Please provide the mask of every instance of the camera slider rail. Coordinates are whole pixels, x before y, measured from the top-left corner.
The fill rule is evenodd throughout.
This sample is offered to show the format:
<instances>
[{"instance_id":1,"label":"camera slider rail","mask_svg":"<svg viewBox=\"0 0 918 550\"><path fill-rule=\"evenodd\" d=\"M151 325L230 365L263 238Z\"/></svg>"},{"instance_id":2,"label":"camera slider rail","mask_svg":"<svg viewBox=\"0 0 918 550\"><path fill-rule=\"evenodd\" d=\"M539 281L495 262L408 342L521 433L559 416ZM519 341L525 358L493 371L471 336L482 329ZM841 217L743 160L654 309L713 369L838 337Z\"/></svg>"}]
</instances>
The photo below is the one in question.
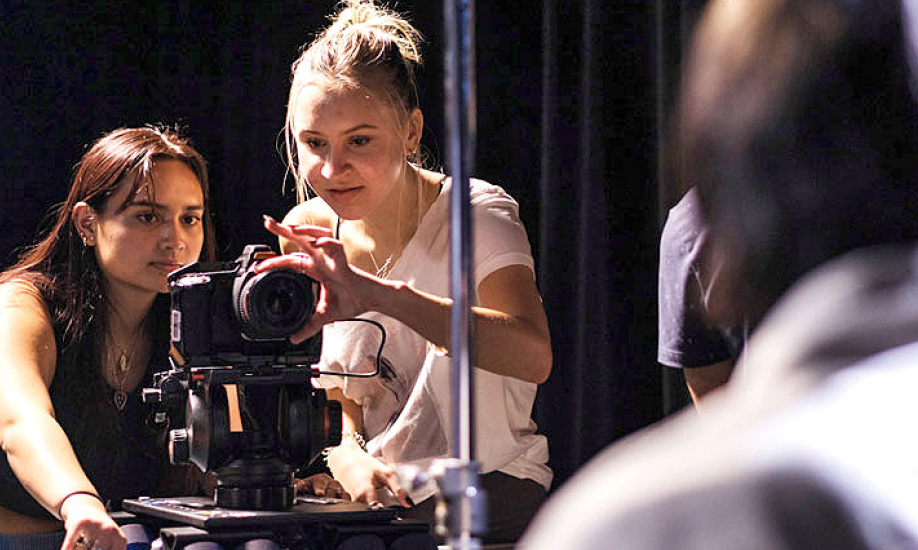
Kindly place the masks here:
<instances>
[{"instance_id":1,"label":"camera slider rail","mask_svg":"<svg viewBox=\"0 0 918 550\"><path fill-rule=\"evenodd\" d=\"M294 550L306 547L334 548L340 540L359 534L371 534L383 537L396 537L411 533L425 533L429 530L424 522L400 518L398 508L374 508L362 503L322 497L297 497L294 507L289 511L243 510L221 508L213 505L213 500L203 497L174 497L156 498L142 497L123 501L123 507L127 514L132 514L142 523L158 527L164 550L180 550L192 543L204 541L216 542L225 547L233 547L243 542L256 539L268 539L277 542L281 548ZM121 519L118 523L125 523L131 520Z\"/></svg>"}]
</instances>

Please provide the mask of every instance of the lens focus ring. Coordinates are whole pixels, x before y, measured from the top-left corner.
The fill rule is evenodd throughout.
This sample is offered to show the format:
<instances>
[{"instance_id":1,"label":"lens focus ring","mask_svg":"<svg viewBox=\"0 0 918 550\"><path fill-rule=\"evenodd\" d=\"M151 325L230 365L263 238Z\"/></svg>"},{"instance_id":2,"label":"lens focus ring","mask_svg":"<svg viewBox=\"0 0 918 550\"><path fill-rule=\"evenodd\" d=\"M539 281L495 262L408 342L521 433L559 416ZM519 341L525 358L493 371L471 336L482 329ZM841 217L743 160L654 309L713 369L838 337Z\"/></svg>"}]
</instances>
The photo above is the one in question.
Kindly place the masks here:
<instances>
[{"instance_id":1,"label":"lens focus ring","mask_svg":"<svg viewBox=\"0 0 918 550\"><path fill-rule=\"evenodd\" d=\"M312 280L302 274L286 270L273 270L254 275L242 285L236 298L236 310L245 334L252 340L273 340L286 338L299 330L311 317L315 308L315 299Z\"/></svg>"}]
</instances>

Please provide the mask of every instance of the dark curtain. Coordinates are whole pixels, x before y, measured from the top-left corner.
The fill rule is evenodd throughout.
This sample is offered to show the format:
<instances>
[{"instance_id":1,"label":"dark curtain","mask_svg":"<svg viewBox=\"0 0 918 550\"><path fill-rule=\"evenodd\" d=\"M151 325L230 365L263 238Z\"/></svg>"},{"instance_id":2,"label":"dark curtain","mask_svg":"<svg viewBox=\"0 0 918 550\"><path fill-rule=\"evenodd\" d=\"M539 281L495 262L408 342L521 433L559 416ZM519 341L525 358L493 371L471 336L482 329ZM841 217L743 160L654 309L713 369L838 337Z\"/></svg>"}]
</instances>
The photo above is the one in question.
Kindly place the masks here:
<instances>
[{"instance_id":1,"label":"dark curtain","mask_svg":"<svg viewBox=\"0 0 918 550\"><path fill-rule=\"evenodd\" d=\"M657 331L657 277L660 228L668 210L681 197L682 187L669 169L672 132L677 127L673 113L678 92L682 52L705 0L583 1L542 0L543 98L541 114L540 281L551 324L555 354L555 372L541 389L536 418L549 436L557 487L603 447L690 404L680 370L664 369L656 361Z\"/></svg>"},{"instance_id":2,"label":"dark curtain","mask_svg":"<svg viewBox=\"0 0 918 550\"><path fill-rule=\"evenodd\" d=\"M657 152L654 74L654 4L593 1L569 2L543 1L543 25L545 92L542 114L540 233L540 282L551 324L555 356L555 372L542 389L536 419L550 436L552 461L560 482L607 443L659 418L661 411L660 375L655 363L657 228L657 185L654 171Z\"/></svg>"},{"instance_id":3,"label":"dark curtain","mask_svg":"<svg viewBox=\"0 0 918 550\"><path fill-rule=\"evenodd\" d=\"M659 228L666 206L675 196L663 173L667 121L677 78L678 51L684 34L686 3L657 0L552 0L512 2L502 0L476 3L477 135L474 174L503 186L519 200L537 261L539 281L551 324L556 366L549 381L540 389L535 418L551 442L551 462L560 484L605 445L660 419L672 405L656 355L656 277ZM193 2L186 0L147 2L104 0L92 2L11 0L0 5L0 179L0 264L8 265L16 248L30 241L44 212L65 195L72 168L87 143L118 126L159 122L183 125L210 163L218 238L223 258L235 257L246 243L276 244L259 226L263 212L280 217L295 201L289 184L284 192L285 164L280 150L290 66L300 45L323 23L334 2ZM443 114L443 4L437 0L402 0L394 5L409 13L428 38L420 84L426 119L424 146L434 165L446 162L446 127Z\"/></svg>"}]
</instances>

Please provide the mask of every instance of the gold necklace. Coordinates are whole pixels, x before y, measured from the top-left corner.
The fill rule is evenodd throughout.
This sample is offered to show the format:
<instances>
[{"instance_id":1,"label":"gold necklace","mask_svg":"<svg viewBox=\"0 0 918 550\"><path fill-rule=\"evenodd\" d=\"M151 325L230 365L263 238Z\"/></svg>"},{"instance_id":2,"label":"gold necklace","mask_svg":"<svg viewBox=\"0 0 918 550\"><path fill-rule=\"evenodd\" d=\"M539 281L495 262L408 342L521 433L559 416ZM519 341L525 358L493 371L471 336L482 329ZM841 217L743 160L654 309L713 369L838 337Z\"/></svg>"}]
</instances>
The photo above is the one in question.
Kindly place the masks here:
<instances>
[{"instance_id":1,"label":"gold necklace","mask_svg":"<svg viewBox=\"0 0 918 550\"><path fill-rule=\"evenodd\" d=\"M113 402L119 412L123 411L126 405L128 395L125 389L125 384L129 370L134 364L134 357L140 336L145 323L141 322L135 332L130 345L127 349L120 346L111 337L111 346L109 349L109 363L112 379L117 386L114 390L113 395ZM117 359L111 354L115 351L110 348L115 347L118 353Z\"/></svg>"},{"instance_id":2,"label":"gold necklace","mask_svg":"<svg viewBox=\"0 0 918 550\"><path fill-rule=\"evenodd\" d=\"M446 176L439 181L435 191L430 199L424 195L424 189L427 187L419 183L420 178L415 170L411 172L416 181L416 184L420 194L417 200L417 205L418 219L416 224L406 237L402 231L397 233L397 240L392 252L381 266L372 251L368 248L367 253L376 271L376 276L383 279L387 278L394 266L420 226L422 215L438 198L443 186ZM341 220L339 217L338 222L338 229L335 229L336 237L340 238L340 230ZM401 202L398 209L401 214Z\"/></svg>"},{"instance_id":3,"label":"gold necklace","mask_svg":"<svg viewBox=\"0 0 918 550\"><path fill-rule=\"evenodd\" d=\"M133 350L129 351L124 349L119 349L119 354L116 361L113 357L109 362L112 378L117 387L113 388L113 402L119 412L123 411L126 405L128 396L125 390L125 382L127 377L128 367L131 362L133 354Z\"/></svg>"}]
</instances>

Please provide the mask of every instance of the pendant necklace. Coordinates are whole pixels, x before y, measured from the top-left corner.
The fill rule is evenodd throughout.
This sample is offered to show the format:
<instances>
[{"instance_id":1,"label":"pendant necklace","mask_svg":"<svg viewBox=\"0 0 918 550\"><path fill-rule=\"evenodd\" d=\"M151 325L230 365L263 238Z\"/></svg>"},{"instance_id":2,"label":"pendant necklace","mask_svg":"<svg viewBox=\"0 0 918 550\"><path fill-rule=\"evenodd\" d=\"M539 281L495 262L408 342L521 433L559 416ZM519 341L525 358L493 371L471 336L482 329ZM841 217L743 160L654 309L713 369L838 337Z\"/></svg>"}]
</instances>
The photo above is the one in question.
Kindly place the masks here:
<instances>
[{"instance_id":1,"label":"pendant necklace","mask_svg":"<svg viewBox=\"0 0 918 550\"><path fill-rule=\"evenodd\" d=\"M383 279L387 278L392 266L394 254L388 256L382 266L380 266L374 256L372 251L368 251L370 258L373 263L376 270L376 276Z\"/></svg>"},{"instance_id":2,"label":"pendant necklace","mask_svg":"<svg viewBox=\"0 0 918 550\"><path fill-rule=\"evenodd\" d=\"M142 322L136 331L129 347L123 348L115 343L112 337L112 347L116 348L118 354L116 359L111 354L114 350L110 350L110 358L109 364L113 382L118 386L113 389L113 402L119 412L123 411L127 403L128 395L125 389L125 383L127 378L129 367L133 366L133 361L140 333L145 324Z\"/></svg>"},{"instance_id":3,"label":"pendant necklace","mask_svg":"<svg viewBox=\"0 0 918 550\"><path fill-rule=\"evenodd\" d=\"M387 278L401 254L404 250L402 245L407 246L407 242L411 240L413 233L417 230L417 226L406 236L405 231L400 222L396 228L396 242L392 252L380 266L372 250L366 250L376 270L376 276L383 279ZM341 219L339 218L335 236L340 238L340 229ZM418 198L419 203L424 198ZM401 212L401 205L398 210ZM440 194L438 189L437 194Z\"/></svg>"},{"instance_id":4,"label":"pendant necklace","mask_svg":"<svg viewBox=\"0 0 918 550\"><path fill-rule=\"evenodd\" d=\"M119 354L117 360L110 361L111 371L112 377L117 386L114 390L113 397L113 401L119 412L123 411L126 405L127 399L127 393L124 388L124 383L127 375L128 359L129 354L124 350L119 350Z\"/></svg>"}]
</instances>

